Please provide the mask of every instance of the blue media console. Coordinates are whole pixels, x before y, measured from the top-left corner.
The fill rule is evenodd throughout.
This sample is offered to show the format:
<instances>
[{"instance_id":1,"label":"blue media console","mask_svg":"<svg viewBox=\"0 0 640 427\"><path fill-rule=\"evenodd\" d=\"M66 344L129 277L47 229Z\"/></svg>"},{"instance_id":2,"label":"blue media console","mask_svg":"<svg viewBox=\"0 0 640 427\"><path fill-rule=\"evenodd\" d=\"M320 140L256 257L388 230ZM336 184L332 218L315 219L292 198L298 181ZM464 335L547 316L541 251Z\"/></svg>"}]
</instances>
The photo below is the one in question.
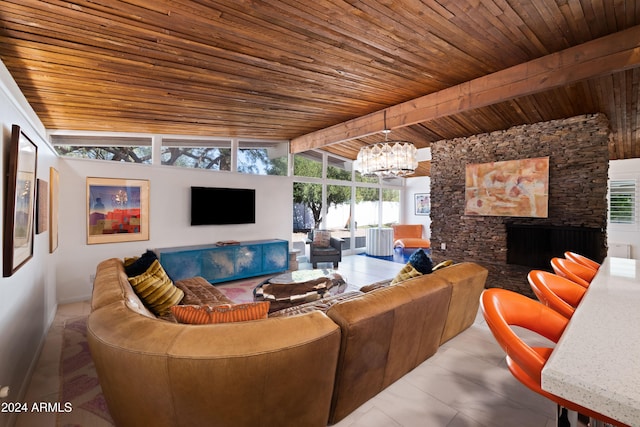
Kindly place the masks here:
<instances>
[{"instance_id":1,"label":"blue media console","mask_svg":"<svg viewBox=\"0 0 640 427\"><path fill-rule=\"evenodd\" d=\"M285 240L273 239L275 240L264 240L240 242L236 244L220 246L213 244L165 248L159 248L155 250L164 269L174 281L196 276L201 276L211 283L216 283L249 277L275 273L286 271L289 266L289 243Z\"/></svg>"}]
</instances>

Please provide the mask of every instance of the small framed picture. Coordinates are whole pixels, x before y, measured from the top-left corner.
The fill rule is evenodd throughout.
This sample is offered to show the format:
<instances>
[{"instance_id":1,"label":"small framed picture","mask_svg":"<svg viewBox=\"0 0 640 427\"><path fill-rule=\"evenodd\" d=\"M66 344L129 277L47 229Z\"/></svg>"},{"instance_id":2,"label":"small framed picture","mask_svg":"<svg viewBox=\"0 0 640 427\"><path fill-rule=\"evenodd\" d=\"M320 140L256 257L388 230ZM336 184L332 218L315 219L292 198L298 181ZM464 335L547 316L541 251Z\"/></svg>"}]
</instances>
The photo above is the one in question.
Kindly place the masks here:
<instances>
[{"instance_id":1,"label":"small framed picture","mask_svg":"<svg viewBox=\"0 0 640 427\"><path fill-rule=\"evenodd\" d=\"M149 240L149 180L102 178L87 178L87 244L124 242Z\"/></svg>"},{"instance_id":2,"label":"small framed picture","mask_svg":"<svg viewBox=\"0 0 640 427\"><path fill-rule=\"evenodd\" d=\"M47 231L49 223L49 186L47 181L37 178L37 185L36 213L36 234L40 234Z\"/></svg>"},{"instance_id":3,"label":"small framed picture","mask_svg":"<svg viewBox=\"0 0 640 427\"><path fill-rule=\"evenodd\" d=\"M58 248L58 230L59 208L59 173L56 168L50 167L50 186L49 209L50 212L49 217L49 226L50 230L49 237L49 252L52 253Z\"/></svg>"},{"instance_id":4,"label":"small framed picture","mask_svg":"<svg viewBox=\"0 0 640 427\"><path fill-rule=\"evenodd\" d=\"M415 215L430 215L430 193L417 193L414 195Z\"/></svg>"}]
</instances>

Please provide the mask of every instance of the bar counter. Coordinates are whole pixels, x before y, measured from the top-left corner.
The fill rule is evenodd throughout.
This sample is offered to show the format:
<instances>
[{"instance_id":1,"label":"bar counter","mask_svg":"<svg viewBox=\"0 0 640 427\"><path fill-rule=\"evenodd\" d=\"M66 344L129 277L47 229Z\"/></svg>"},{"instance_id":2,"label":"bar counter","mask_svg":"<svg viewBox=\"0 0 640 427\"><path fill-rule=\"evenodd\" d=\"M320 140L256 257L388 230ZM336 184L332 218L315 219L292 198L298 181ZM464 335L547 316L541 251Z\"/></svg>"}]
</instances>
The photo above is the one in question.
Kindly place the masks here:
<instances>
[{"instance_id":1,"label":"bar counter","mask_svg":"<svg viewBox=\"0 0 640 427\"><path fill-rule=\"evenodd\" d=\"M542 386L544 390L632 426L640 426L640 260L607 257L603 262L576 311L542 371Z\"/></svg>"}]
</instances>

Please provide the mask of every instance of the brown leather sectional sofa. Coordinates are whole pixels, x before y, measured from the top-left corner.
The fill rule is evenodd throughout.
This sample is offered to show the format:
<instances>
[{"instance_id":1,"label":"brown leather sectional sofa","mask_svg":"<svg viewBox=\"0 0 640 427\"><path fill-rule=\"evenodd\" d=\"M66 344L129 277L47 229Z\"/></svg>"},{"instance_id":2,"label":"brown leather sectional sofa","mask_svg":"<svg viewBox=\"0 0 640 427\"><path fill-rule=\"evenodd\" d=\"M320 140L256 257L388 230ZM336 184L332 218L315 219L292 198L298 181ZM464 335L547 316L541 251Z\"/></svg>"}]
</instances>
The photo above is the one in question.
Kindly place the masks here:
<instances>
[{"instance_id":1,"label":"brown leather sectional sofa","mask_svg":"<svg viewBox=\"0 0 640 427\"><path fill-rule=\"evenodd\" d=\"M435 353L441 344L473 324L488 271L475 263L462 263L391 286L383 287L327 305L325 310L302 310L296 314L240 323L201 325L183 325L156 318L141 302L130 286L121 261L111 258L98 265L92 299L92 310L88 322L88 340L100 381L111 415L118 426L152 425L157 426L322 426L335 423Z\"/></svg>"}]
</instances>

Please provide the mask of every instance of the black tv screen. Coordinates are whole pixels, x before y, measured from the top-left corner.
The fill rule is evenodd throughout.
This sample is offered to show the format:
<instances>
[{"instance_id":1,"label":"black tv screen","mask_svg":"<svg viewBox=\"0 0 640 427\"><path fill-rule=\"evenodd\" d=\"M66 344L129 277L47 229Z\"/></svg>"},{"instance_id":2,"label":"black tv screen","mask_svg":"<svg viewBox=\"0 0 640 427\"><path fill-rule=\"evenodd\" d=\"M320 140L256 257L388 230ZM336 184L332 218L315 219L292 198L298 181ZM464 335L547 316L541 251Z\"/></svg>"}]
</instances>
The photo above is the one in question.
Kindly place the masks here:
<instances>
[{"instance_id":1,"label":"black tv screen","mask_svg":"<svg viewBox=\"0 0 640 427\"><path fill-rule=\"evenodd\" d=\"M191 187L191 225L206 225L239 224L255 223L255 189L249 189L227 188L209 187Z\"/></svg>"}]
</instances>

